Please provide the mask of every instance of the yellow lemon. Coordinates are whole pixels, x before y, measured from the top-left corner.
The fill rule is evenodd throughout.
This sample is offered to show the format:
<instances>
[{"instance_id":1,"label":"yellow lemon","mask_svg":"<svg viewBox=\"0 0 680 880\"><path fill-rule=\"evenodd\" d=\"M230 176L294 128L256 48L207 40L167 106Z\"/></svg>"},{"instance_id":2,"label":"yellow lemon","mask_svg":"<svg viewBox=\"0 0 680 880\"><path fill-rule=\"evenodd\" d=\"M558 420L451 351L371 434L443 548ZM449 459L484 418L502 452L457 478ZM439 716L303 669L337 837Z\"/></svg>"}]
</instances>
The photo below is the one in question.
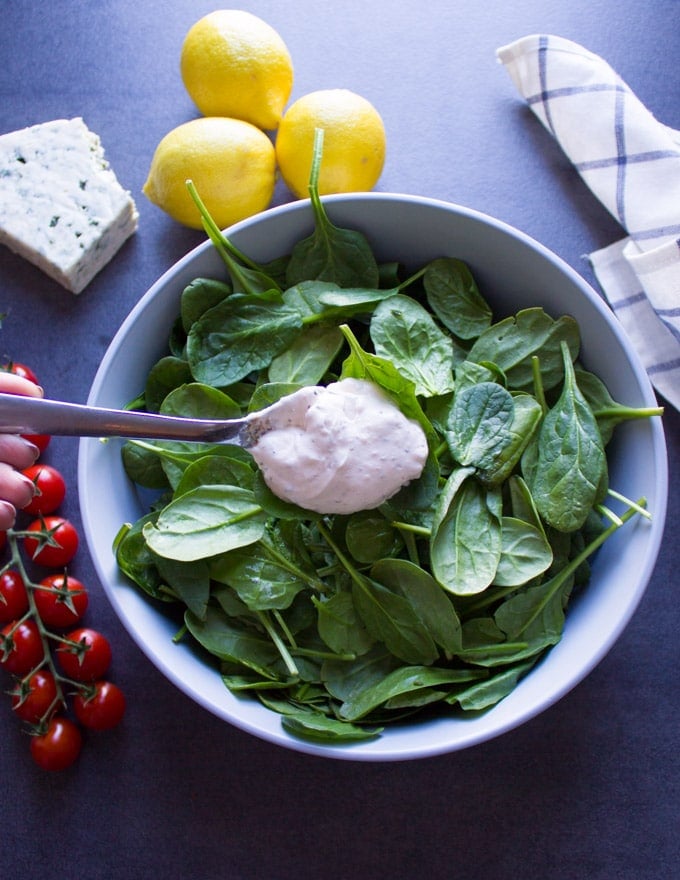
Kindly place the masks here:
<instances>
[{"instance_id":1,"label":"yellow lemon","mask_svg":"<svg viewBox=\"0 0 680 880\"><path fill-rule=\"evenodd\" d=\"M267 131L277 127L291 92L293 81L293 65L288 49L279 34L259 17L245 11L229 9L215 11L198 20L189 30L182 45L180 63L181 75L186 89L199 110L206 116L224 116L243 119Z\"/></svg>"},{"instance_id":2,"label":"yellow lemon","mask_svg":"<svg viewBox=\"0 0 680 880\"><path fill-rule=\"evenodd\" d=\"M143 190L145 195L174 219L187 226L198 229L202 228L200 216L186 186L187 179L192 179L201 198L218 226L223 228L267 208L273 196L276 170L274 145L264 132L247 122L223 117L203 117L184 123L168 133L157 146Z\"/></svg>"},{"instance_id":3,"label":"yellow lemon","mask_svg":"<svg viewBox=\"0 0 680 880\"><path fill-rule=\"evenodd\" d=\"M276 156L282 178L295 195L302 197L307 195L312 158L315 128L324 129L323 151L318 188L320 194L362 191L371 190L378 181L384 165L386 146L385 129L380 115L368 100L346 89L317 90L300 98L288 108L280 124L276 139Z\"/></svg>"}]
</instances>

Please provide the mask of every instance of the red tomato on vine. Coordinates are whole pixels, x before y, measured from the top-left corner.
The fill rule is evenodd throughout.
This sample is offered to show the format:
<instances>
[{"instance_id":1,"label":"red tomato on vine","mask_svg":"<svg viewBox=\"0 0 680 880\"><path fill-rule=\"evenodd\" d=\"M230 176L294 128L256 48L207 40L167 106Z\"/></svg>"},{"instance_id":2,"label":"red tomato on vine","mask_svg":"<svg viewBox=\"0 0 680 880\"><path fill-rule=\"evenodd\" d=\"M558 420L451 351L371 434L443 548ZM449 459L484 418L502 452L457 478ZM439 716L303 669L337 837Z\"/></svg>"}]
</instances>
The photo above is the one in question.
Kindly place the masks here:
<instances>
[{"instance_id":1,"label":"red tomato on vine","mask_svg":"<svg viewBox=\"0 0 680 880\"><path fill-rule=\"evenodd\" d=\"M42 566L57 568L63 568L72 560L77 551L79 543L78 534L73 524L67 519L57 516L45 516L31 522L25 531L32 533L24 538L24 546L27 554L32 561Z\"/></svg>"},{"instance_id":2,"label":"red tomato on vine","mask_svg":"<svg viewBox=\"0 0 680 880\"><path fill-rule=\"evenodd\" d=\"M27 681L23 681L12 691L12 708L18 717L30 724L37 724L44 719L48 712L56 706L58 701L58 694L56 682L51 672L45 669L40 669L33 673Z\"/></svg>"},{"instance_id":3,"label":"red tomato on vine","mask_svg":"<svg viewBox=\"0 0 680 880\"><path fill-rule=\"evenodd\" d=\"M107 672L112 656L110 645L106 637L97 631L89 628L79 628L68 633L65 637L73 645L65 642L60 644L56 652L61 667L66 675L75 681L84 682L94 681L101 678Z\"/></svg>"},{"instance_id":4,"label":"red tomato on vine","mask_svg":"<svg viewBox=\"0 0 680 880\"><path fill-rule=\"evenodd\" d=\"M50 465L41 463L30 466L23 471L24 475L28 477L35 486L35 495L23 509L27 513L35 515L42 514L43 516L54 513L61 505L66 495L66 484L64 478L58 470Z\"/></svg>"},{"instance_id":5,"label":"red tomato on vine","mask_svg":"<svg viewBox=\"0 0 680 880\"><path fill-rule=\"evenodd\" d=\"M25 584L19 572L13 569L6 569L0 576L0 623L4 623L21 618L28 610L29 602Z\"/></svg>"},{"instance_id":6,"label":"red tomato on vine","mask_svg":"<svg viewBox=\"0 0 680 880\"><path fill-rule=\"evenodd\" d=\"M54 716L49 722L44 733L32 736L30 749L33 759L38 766L49 771L58 771L66 769L72 765L78 759L82 745L82 735L77 724L67 718L60 716Z\"/></svg>"},{"instance_id":7,"label":"red tomato on vine","mask_svg":"<svg viewBox=\"0 0 680 880\"><path fill-rule=\"evenodd\" d=\"M17 625L13 622L6 625L0 634L0 666L10 673L17 676L24 676L39 665L44 658L44 646L40 632L34 620L28 619Z\"/></svg>"},{"instance_id":8,"label":"red tomato on vine","mask_svg":"<svg viewBox=\"0 0 680 880\"><path fill-rule=\"evenodd\" d=\"M104 730L112 728L119 724L123 717L126 706L125 696L120 688L112 682L106 681L96 681L92 694L80 693L73 698L73 706L75 714L78 720L84 727L95 730Z\"/></svg>"},{"instance_id":9,"label":"red tomato on vine","mask_svg":"<svg viewBox=\"0 0 680 880\"><path fill-rule=\"evenodd\" d=\"M89 600L86 588L78 579L63 573L49 575L41 580L33 592L34 601L40 618L47 627L63 628L76 625L85 614Z\"/></svg>"}]
</instances>

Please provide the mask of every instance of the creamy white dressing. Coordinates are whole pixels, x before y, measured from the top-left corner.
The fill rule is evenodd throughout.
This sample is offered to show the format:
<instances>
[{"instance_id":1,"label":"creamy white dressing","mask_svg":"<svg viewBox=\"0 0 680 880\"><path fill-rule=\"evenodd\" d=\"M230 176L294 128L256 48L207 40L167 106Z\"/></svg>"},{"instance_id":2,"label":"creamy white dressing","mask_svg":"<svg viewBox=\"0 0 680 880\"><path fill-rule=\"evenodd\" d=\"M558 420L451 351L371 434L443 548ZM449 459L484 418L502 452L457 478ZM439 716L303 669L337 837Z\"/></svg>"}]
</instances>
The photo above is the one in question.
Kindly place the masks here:
<instances>
[{"instance_id":1,"label":"creamy white dressing","mask_svg":"<svg viewBox=\"0 0 680 880\"><path fill-rule=\"evenodd\" d=\"M282 499L319 513L330 514L336 513L347 514L377 507L422 473L428 453L427 441L422 427L415 421L407 418L379 387L368 381L349 378L326 386L308 386L284 398L270 409L264 431L250 450L272 492Z\"/></svg>"}]
</instances>

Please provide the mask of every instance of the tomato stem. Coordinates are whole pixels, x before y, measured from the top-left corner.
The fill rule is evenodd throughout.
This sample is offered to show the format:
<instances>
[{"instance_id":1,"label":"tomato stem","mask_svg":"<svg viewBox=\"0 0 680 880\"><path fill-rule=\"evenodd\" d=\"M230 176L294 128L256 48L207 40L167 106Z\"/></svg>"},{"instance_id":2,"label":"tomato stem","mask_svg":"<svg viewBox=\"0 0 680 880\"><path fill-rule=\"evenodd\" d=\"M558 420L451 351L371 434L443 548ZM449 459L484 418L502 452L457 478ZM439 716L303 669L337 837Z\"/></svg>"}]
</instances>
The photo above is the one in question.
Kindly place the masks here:
<instances>
[{"instance_id":1,"label":"tomato stem","mask_svg":"<svg viewBox=\"0 0 680 880\"><path fill-rule=\"evenodd\" d=\"M40 586L31 579L25 566L18 547L18 538L23 536L23 532L10 529L7 532L7 538L10 549L10 565L16 567L25 585L29 606L28 610L21 620L33 619L37 627L42 642L44 655L42 661L25 675L21 681L28 681L33 674L43 667L47 667L54 678L57 691L57 695L53 703L41 719L39 723L45 725L58 706L66 707L66 700L62 685L70 682L59 672L52 656L50 645L50 640L67 641L62 637L48 630L44 625L39 615L35 601L34 591ZM17 621L17 625L23 621Z\"/></svg>"}]
</instances>

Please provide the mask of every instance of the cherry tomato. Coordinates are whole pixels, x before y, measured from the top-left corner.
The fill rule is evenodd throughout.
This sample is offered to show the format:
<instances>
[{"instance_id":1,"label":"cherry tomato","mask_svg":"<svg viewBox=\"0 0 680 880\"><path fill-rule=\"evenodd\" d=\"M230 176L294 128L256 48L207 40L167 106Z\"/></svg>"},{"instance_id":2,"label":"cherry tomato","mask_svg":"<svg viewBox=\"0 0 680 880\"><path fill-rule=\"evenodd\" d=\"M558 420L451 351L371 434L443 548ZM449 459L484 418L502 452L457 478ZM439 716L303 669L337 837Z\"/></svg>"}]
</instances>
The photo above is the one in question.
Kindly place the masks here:
<instances>
[{"instance_id":1,"label":"cherry tomato","mask_svg":"<svg viewBox=\"0 0 680 880\"><path fill-rule=\"evenodd\" d=\"M110 645L105 636L95 630L87 628L79 628L68 633L65 638L72 642L76 642L77 646L63 643L58 646L56 653L62 668L67 677L80 682L94 681L103 677L111 662L112 654Z\"/></svg>"},{"instance_id":2,"label":"cherry tomato","mask_svg":"<svg viewBox=\"0 0 680 880\"><path fill-rule=\"evenodd\" d=\"M41 636L35 621L29 619L22 622L14 629L15 623L10 623L5 626L0 634L0 665L10 673L19 676L24 676L40 664L44 658L44 648Z\"/></svg>"},{"instance_id":3,"label":"cherry tomato","mask_svg":"<svg viewBox=\"0 0 680 880\"><path fill-rule=\"evenodd\" d=\"M95 730L104 730L112 728L119 724L125 712L126 702L124 694L118 686L108 681L97 681L94 685L94 693L90 695L81 692L73 697L73 709L78 720L84 727Z\"/></svg>"},{"instance_id":4,"label":"cherry tomato","mask_svg":"<svg viewBox=\"0 0 680 880\"><path fill-rule=\"evenodd\" d=\"M4 623L21 618L26 612L29 606L28 597L25 585L19 573L13 569L8 569L0 575L0 623Z\"/></svg>"},{"instance_id":5,"label":"cherry tomato","mask_svg":"<svg viewBox=\"0 0 680 880\"><path fill-rule=\"evenodd\" d=\"M80 753L82 745L82 735L77 725L67 718L60 716L54 716L49 722L45 732L32 737L30 749L33 759L38 766L45 770L52 771L60 771L68 768L76 761Z\"/></svg>"},{"instance_id":6,"label":"cherry tomato","mask_svg":"<svg viewBox=\"0 0 680 880\"><path fill-rule=\"evenodd\" d=\"M16 362L10 362L2 367L3 371L9 372L26 379L37 385L40 384L35 372L31 368L24 364Z\"/></svg>"},{"instance_id":7,"label":"cherry tomato","mask_svg":"<svg viewBox=\"0 0 680 880\"><path fill-rule=\"evenodd\" d=\"M26 530L36 534L24 537L24 546L27 554L35 563L49 567L62 568L72 560L78 548L79 540L77 531L71 522L59 516L47 516L33 521Z\"/></svg>"},{"instance_id":8,"label":"cherry tomato","mask_svg":"<svg viewBox=\"0 0 680 880\"><path fill-rule=\"evenodd\" d=\"M4 531L0 531L0 552L5 547L7 539L7 535L6 531L2 530Z\"/></svg>"},{"instance_id":9,"label":"cherry tomato","mask_svg":"<svg viewBox=\"0 0 680 880\"><path fill-rule=\"evenodd\" d=\"M40 618L46 626L58 628L73 626L79 622L85 613L88 605L88 595L85 587L80 581L64 572L63 574L53 574L45 577L33 591L33 596Z\"/></svg>"},{"instance_id":10,"label":"cherry tomato","mask_svg":"<svg viewBox=\"0 0 680 880\"><path fill-rule=\"evenodd\" d=\"M64 500L66 493L66 483L60 472L55 468L46 464L35 464L24 470L23 474L31 480L36 488L36 493L33 498L22 510L34 515L41 514L45 515L50 514L57 510Z\"/></svg>"},{"instance_id":11,"label":"cherry tomato","mask_svg":"<svg viewBox=\"0 0 680 880\"><path fill-rule=\"evenodd\" d=\"M12 694L12 707L18 717L31 724L37 724L44 719L48 711L56 705L58 692L54 676L47 670L41 669L33 673L28 680L19 684Z\"/></svg>"}]
</instances>

